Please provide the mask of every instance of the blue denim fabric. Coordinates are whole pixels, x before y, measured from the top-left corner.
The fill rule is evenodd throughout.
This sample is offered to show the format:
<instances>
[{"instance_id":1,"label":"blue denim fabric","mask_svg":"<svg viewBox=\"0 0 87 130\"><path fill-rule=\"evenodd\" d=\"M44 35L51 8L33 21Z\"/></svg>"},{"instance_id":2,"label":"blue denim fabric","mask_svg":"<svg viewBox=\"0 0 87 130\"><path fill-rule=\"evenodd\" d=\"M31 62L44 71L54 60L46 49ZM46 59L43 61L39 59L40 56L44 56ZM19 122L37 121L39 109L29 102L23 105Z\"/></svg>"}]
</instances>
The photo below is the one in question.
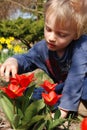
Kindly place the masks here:
<instances>
[{"instance_id":1,"label":"blue denim fabric","mask_svg":"<svg viewBox=\"0 0 87 130\"><path fill-rule=\"evenodd\" d=\"M84 81L83 88L83 90L81 98L82 100L86 100L87 102L87 76Z\"/></svg>"},{"instance_id":2,"label":"blue denim fabric","mask_svg":"<svg viewBox=\"0 0 87 130\"><path fill-rule=\"evenodd\" d=\"M42 88L40 86L39 88L35 88L32 96L32 99L37 100L41 99L42 97L42 92L46 91Z\"/></svg>"},{"instance_id":3,"label":"blue denim fabric","mask_svg":"<svg viewBox=\"0 0 87 130\"><path fill-rule=\"evenodd\" d=\"M58 84L55 88L55 92L58 94L61 94L64 86L64 83L62 83Z\"/></svg>"}]
</instances>

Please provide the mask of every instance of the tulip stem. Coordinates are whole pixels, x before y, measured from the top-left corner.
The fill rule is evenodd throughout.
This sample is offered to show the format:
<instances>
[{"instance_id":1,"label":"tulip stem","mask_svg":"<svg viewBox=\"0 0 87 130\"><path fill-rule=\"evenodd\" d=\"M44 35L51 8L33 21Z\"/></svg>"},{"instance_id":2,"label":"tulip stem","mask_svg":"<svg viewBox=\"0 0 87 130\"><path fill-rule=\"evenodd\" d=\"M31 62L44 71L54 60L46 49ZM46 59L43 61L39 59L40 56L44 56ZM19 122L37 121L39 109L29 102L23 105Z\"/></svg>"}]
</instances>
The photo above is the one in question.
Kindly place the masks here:
<instances>
[{"instance_id":1,"label":"tulip stem","mask_svg":"<svg viewBox=\"0 0 87 130\"><path fill-rule=\"evenodd\" d=\"M16 102L14 98L13 103L13 113L16 114Z\"/></svg>"}]
</instances>

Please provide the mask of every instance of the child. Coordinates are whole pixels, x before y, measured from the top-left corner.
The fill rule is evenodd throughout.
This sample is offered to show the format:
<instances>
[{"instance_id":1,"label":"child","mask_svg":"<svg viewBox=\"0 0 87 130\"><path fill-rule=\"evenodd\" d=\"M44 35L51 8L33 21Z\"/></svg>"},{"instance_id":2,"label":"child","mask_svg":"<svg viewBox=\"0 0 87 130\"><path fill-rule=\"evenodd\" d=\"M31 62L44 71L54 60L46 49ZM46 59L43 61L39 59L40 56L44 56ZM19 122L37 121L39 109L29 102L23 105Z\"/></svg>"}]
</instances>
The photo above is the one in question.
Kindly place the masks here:
<instances>
[{"instance_id":1,"label":"child","mask_svg":"<svg viewBox=\"0 0 87 130\"><path fill-rule=\"evenodd\" d=\"M9 58L1 65L0 74L1 76L5 76L5 77L8 82L10 76L10 72L14 78L16 73L22 74L23 73L30 72L38 68L42 69L43 70L52 78L54 82L59 84L55 88L56 93L60 93L62 91L63 96L62 97L60 101L59 108L61 112L61 117L64 118L66 117L69 111L74 111L75 113L78 109L79 103L82 96L85 88L85 84L84 82L87 77L86 78L87 66L87 36L83 35L84 31L84 26L86 22L86 17L87 13L84 0L50 0L46 3L45 8L45 19L44 32L45 40L43 40L34 45L27 53L19 55L14 55L13 57ZM41 95L40 91L38 92L37 90L37 95Z\"/></svg>"}]
</instances>

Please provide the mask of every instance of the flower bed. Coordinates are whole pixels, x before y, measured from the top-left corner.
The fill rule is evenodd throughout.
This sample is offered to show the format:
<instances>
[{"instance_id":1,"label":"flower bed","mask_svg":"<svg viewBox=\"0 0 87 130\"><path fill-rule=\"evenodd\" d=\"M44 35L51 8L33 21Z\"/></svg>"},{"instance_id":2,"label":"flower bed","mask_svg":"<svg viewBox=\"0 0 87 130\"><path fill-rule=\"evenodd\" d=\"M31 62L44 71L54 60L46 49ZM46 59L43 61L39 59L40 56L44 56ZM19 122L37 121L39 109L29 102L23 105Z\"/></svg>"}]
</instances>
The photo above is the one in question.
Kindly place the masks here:
<instances>
[{"instance_id":1,"label":"flower bed","mask_svg":"<svg viewBox=\"0 0 87 130\"><path fill-rule=\"evenodd\" d=\"M59 112L57 112L57 115L59 115L59 116L56 117L57 120L56 121L57 121L57 124L56 123L54 127L55 130L66 130L64 129L65 126L66 128L69 127L69 129L68 130L80 130L80 121L76 120L76 118L75 119L70 119L70 121L68 120L65 121L65 123L62 122L60 122L60 126L59 126L58 121L60 121L59 116L60 116L60 114L58 114ZM40 114L41 117L39 118L40 120L41 118L46 119L46 117L50 120L51 119L51 121L53 121L54 124L54 120L50 117L50 114L49 114L51 109L49 109L49 107L46 104L44 104L44 100L41 100L42 105L39 104L37 105L38 102L36 102L36 104L33 104L33 108L37 106L40 105L41 107L38 109L41 110L39 114ZM11 129L12 125L11 126L9 126L9 122L8 122L9 120L7 119L6 115L3 113L1 109L0 114L1 115L1 121L0 121L0 130L12 130L12 128ZM44 79L45 82L42 84L42 87L45 87L45 89L49 91L49 85L51 89L50 91L52 90L53 91L54 90L55 84L48 82ZM41 109L44 108L45 111L47 107L47 111L43 112ZM31 115L29 113L26 114L26 118L25 119L27 119L27 115ZM47 126L44 127L46 130L50 130L48 128L46 128ZM0 86L4 86L3 83L1 82L1 85ZM42 114L45 114L45 117L42 117ZM36 115L33 116L34 117L38 115L36 111ZM48 98L47 99L49 99L50 96L49 96L49 94L48 94ZM19 122L16 119L17 123ZM33 84L30 86L35 85ZM6 104L7 104L7 101L6 101ZM31 110L32 110L32 107L31 107ZM48 116L47 116L47 113L48 113ZM33 86L32 88L35 87ZM45 112L47 112L46 114ZM5 85L6 85L6 82ZM49 101L49 100L46 100ZM8 114L8 111L7 111ZM47 87L48 86L48 88ZM31 92L32 93L32 91ZM52 124L52 122L51 123ZM41 129L41 130L43 130ZM15 80L14 80L15 81ZM18 82L18 81L17 81ZM36 82L36 81L35 82ZM23 82L24 83L24 82ZM4 95L5 96L5 95ZM51 101L51 100L50 100ZM40 102L39 102L40 103ZM45 102L46 103L46 102ZM48 104L49 105L49 104ZM4 109L3 109L4 110ZM34 110L34 109L33 110ZM28 117L29 118L29 117ZM50 117L50 118L49 118ZM4 125L3 125L4 124ZM35 126L34 126L35 127ZM27 129L26 130L27 130Z\"/></svg>"}]
</instances>

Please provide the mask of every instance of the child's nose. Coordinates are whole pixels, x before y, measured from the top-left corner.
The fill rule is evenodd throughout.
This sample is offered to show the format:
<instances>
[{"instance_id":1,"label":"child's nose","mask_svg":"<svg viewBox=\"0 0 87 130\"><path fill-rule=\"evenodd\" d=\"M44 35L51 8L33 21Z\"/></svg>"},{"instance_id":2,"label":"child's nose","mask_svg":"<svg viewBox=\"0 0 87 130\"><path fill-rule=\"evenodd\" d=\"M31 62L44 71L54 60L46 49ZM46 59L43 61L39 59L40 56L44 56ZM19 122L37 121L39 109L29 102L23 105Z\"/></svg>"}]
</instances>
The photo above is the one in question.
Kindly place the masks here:
<instances>
[{"instance_id":1,"label":"child's nose","mask_svg":"<svg viewBox=\"0 0 87 130\"><path fill-rule=\"evenodd\" d=\"M54 32L52 32L49 37L49 41L56 41L56 37Z\"/></svg>"}]
</instances>

